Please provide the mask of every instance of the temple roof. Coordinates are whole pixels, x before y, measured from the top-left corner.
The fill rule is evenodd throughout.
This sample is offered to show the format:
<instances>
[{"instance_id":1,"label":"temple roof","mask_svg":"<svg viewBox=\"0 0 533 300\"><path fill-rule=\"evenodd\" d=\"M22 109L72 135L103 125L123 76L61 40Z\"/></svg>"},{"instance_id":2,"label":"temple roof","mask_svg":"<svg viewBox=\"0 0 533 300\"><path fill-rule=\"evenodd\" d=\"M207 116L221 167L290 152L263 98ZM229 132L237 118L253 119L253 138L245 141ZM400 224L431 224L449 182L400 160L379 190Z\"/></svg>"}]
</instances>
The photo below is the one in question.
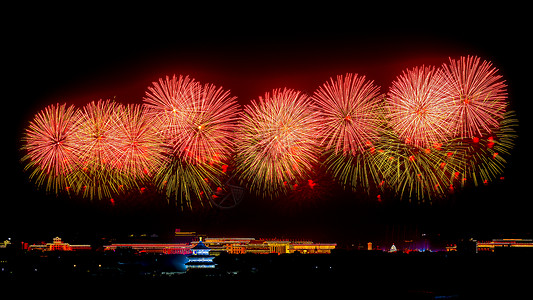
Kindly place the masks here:
<instances>
[{"instance_id":1,"label":"temple roof","mask_svg":"<svg viewBox=\"0 0 533 300\"><path fill-rule=\"evenodd\" d=\"M209 248L201 241L200 240L196 246L192 248L193 250L204 249L211 249Z\"/></svg>"}]
</instances>

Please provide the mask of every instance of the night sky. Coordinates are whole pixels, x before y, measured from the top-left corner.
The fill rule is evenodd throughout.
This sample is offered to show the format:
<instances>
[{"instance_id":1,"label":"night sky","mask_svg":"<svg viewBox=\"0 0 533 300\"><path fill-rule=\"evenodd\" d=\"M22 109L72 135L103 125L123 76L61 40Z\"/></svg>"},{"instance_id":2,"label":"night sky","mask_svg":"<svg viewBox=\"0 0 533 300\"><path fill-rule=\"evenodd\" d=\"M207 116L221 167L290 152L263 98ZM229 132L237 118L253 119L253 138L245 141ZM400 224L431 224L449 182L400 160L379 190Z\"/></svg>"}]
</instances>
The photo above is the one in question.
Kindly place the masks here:
<instances>
[{"instance_id":1,"label":"night sky","mask_svg":"<svg viewBox=\"0 0 533 300\"><path fill-rule=\"evenodd\" d=\"M13 13L11 27L4 27L3 86L5 149L3 196L0 205L0 240L8 237L49 240L56 235L81 239L106 234L142 232L166 233L178 228L220 236L284 237L339 242L400 239L416 237L424 233L456 238L471 236L481 238L532 236L533 224L531 217L531 161L528 154L531 124L528 113L530 98L530 31L516 9L485 8L481 11L474 7L461 12L450 6L440 13L434 11L405 13L391 9L385 15L376 8L351 13L340 7L305 9L270 8L245 10L190 8L168 10L163 7L138 8L132 13L112 8L92 8L70 12L44 7ZM519 119L519 137L507 166L504 181L484 187L470 188L432 205L393 200L377 203L374 198L345 191L334 184L323 186L323 193L302 199L262 200L248 195L239 206L228 210L209 208L181 211L161 196L151 194L117 202L114 207L107 201L61 198L41 192L28 180L21 163L20 139L25 126L46 105L65 102L81 106L93 100L114 99L123 103L141 103L147 87L165 75L189 75L203 83L212 83L230 90L242 105L275 88L293 88L310 94L331 77L349 72L367 75L386 92L392 82L403 70L424 64L437 66L461 55L476 55L493 62L507 81L510 102Z\"/></svg>"}]
</instances>

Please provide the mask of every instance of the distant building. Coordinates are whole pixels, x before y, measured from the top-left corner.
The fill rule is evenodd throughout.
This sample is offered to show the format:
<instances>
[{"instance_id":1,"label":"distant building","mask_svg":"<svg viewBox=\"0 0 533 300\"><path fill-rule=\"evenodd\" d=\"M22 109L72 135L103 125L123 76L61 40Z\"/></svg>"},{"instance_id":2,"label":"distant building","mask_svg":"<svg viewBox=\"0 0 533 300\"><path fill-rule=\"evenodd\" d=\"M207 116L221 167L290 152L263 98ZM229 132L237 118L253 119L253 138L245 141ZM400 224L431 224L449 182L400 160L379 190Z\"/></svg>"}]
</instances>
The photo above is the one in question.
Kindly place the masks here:
<instances>
[{"instance_id":1,"label":"distant building","mask_svg":"<svg viewBox=\"0 0 533 300\"><path fill-rule=\"evenodd\" d=\"M119 249L131 249L141 253L147 253L170 254L179 254L186 255L191 254L191 245L182 243L177 244L163 243L116 243L104 246L104 251L115 251Z\"/></svg>"},{"instance_id":2,"label":"distant building","mask_svg":"<svg viewBox=\"0 0 533 300\"><path fill-rule=\"evenodd\" d=\"M292 253L297 252L304 254L330 254L332 250L336 248L337 243L315 243L308 241L306 242L297 242L289 244L288 253Z\"/></svg>"},{"instance_id":3,"label":"distant building","mask_svg":"<svg viewBox=\"0 0 533 300\"><path fill-rule=\"evenodd\" d=\"M267 241L265 242L268 247L269 251L269 253L274 253L281 254L290 253L291 243L290 241Z\"/></svg>"},{"instance_id":4,"label":"distant building","mask_svg":"<svg viewBox=\"0 0 533 300\"><path fill-rule=\"evenodd\" d=\"M528 248L533 250L533 239L494 239L489 242L477 242L476 247L476 252L493 252L497 249L512 248Z\"/></svg>"},{"instance_id":5,"label":"distant building","mask_svg":"<svg viewBox=\"0 0 533 300\"><path fill-rule=\"evenodd\" d=\"M215 256L222 252L226 252L232 254L243 254L247 253L252 254L268 254L273 253L282 254L298 252L304 254L330 254L332 250L336 248L337 243L315 243L311 241L299 241L277 240L257 240L253 238L228 238L222 237L220 238L205 238L203 241L204 244L211 248L211 254Z\"/></svg>"},{"instance_id":6,"label":"distant building","mask_svg":"<svg viewBox=\"0 0 533 300\"><path fill-rule=\"evenodd\" d=\"M235 238L221 237L203 237L193 232L182 232L176 229L176 234L184 238L193 240L187 243L116 243L104 246L104 251L114 251L118 249L131 249L138 252L166 254L180 254L187 255L191 254L194 248L201 243L210 249L210 256L217 256L222 253L237 254L269 254L273 253L282 254L298 252L304 254L330 254L332 250L336 248L337 243L315 243L311 241L266 240L257 240L254 238L245 238L239 237Z\"/></svg>"},{"instance_id":7,"label":"distant building","mask_svg":"<svg viewBox=\"0 0 533 300\"><path fill-rule=\"evenodd\" d=\"M245 253L254 254L267 254L271 253L267 243L264 242L266 241L258 240L254 240L249 242L249 243L244 245Z\"/></svg>"},{"instance_id":8,"label":"distant building","mask_svg":"<svg viewBox=\"0 0 533 300\"><path fill-rule=\"evenodd\" d=\"M196 246L191 249L193 253L188 256L188 262L185 264L188 270L191 269L215 268L216 264L213 262L214 256L209 255L210 249L201 241L199 241Z\"/></svg>"},{"instance_id":9,"label":"distant building","mask_svg":"<svg viewBox=\"0 0 533 300\"><path fill-rule=\"evenodd\" d=\"M202 242L211 249L210 254L216 256L220 254L220 253L225 252L231 254L242 254L246 253L246 245L255 240L254 238L233 238L219 237L211 238L207 237L202 239Z\"/></svg>"},{"instance_id":10,"label":"distant building","mask_svg":"<svg viewBox=\"0 0 533 300\"><path fill-rule=\"evenodd\" d=\"M466 251L467 252L473 252L477 253L482 252L494 252L498 249L508 249L512 248L529 249L533 250L533 239L494 239L491 241L482 242L475 240L469 240L470 244L470 251ZM464 247L465 242L462 242L457 245L455 244L451 244L446 246L446 251L456 251L465 252L465 245Z\"/></svg>"},{"instance_id":11,"label":"distant building","mask_svg":"<svg viewBox=\"0 0 533 300\"><path fill-rule=\"evenodd\" d=\"M28 249L28 250L33 251L31 250L44 251L72 251L87 250L91 250L91 246L89 245L71 245L67 243L62 242L62 239L59 237L55 237L52 243L47 243L43 245L30 245Z\"/></svg>"}]
</instances>

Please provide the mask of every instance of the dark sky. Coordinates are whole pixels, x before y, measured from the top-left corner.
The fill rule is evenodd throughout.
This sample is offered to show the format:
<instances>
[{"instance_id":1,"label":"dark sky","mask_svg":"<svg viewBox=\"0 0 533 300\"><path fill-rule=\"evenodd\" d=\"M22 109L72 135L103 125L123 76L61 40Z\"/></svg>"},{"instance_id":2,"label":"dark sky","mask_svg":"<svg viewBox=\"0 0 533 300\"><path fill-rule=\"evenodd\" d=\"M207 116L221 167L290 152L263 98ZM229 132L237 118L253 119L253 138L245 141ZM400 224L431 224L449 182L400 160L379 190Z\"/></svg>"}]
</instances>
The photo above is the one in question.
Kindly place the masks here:
<instances>
[{"instance_id":1,"label":"dark sky","mask_svg":"<svg viewBox=\"0 0 533 300\"><path fill-rule=\"evenodd\" d=\"M483 7L462 8L449 6L439 11L412 12L390 8L384 14L379 8L351 10L342 7L312 8L257 8L253 9L189 7L169 9L161 7L140 7L131 12L121 8L97 7L74 10L45 7L30 10L15 9L10 26L4 27L3 81L4 127L7 134L4 191L1 204L0 239L9 237L49 239L54 235L87 235L105 233L139 231L171 231L175 227L220 235L236 235L305 238L334 241L390 239L394 231L414 235L424 231L452 236L476 235L482 237L532 233L533 227L529 217L531 192L529 185L531 163L527 154L531 125L527 112L529 97L531 63L527 38L530 34L518 9ZM446 201L431 206L396 202L377 204L373 200L336 189L321 199L280 201L245 198L239 206L230 210L201 209L191 212L178 212L163 199L143 197L111 207L107 202L65 199L45 195L29 183L20 163L20 139L23 129L37 112L49 104L66 102L81 106L93 100L112 98L125 103L141 103L147 87L165 75L182 74L229 89L242 105L272 89L286 87L311 93L332 76L350 72L362 74L375 81L386 92L391 82L404 69L424 64L437 66L461 55L477 55L493 62L507 81L511 108L517 111L520 123L519 138L509 163L505 182L486 187L468 189Z\"/></svg>"}]
</instances>

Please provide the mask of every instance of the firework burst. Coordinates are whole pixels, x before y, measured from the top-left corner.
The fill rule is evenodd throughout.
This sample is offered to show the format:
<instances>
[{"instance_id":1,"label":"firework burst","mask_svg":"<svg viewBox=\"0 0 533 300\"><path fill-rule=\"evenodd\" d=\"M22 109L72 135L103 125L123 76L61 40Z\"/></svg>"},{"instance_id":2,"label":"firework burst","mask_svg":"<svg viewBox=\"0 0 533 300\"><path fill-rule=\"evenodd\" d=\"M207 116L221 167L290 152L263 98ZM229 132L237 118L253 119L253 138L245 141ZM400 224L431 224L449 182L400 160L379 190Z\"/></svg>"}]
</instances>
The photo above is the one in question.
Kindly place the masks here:
<instances>
[{"instance_id":1,"label":"firework burst","mask_svg":"<svg viewBox=\"0 0 533 300\"><path fill-rule=\"evenodd\" d=\"M454 129L449 126L452 124L454 108L452 98L448 96L444 93L445 81L439 74L434 67L416 67L411 70L406 71L394 81L386 99L387 99L389 123L400 139L406 143L421 147L428 147L435 143L441 143L451 137Z\"/></svg>"},{"instance_id":2,"label":"firework burst","mask_svg":"<svg viewBox=\"0 0 533 300\"><path fill-rule=\"evenodd\" d=\"M175 75L171 80L167 77L164 82L161 78L158 84L154 82L154 87L150 87L145 100L145 105L149 110L148 114L157 119L162 120L159 124L160 131L167 143L172 145L175 155L182 157L191 163L200 162L207 162L213 160L221 160L227 158L233 145L233 137L239 112L239 106L230 92L209 84L202 85L194 80L187 77L180 76L178 80Z\"/></svg>"},{"instance_id":3,"label":"firework burst","mask_svg":"<svg viewBox=\"0 0 533 300\"><path fill-rule=\"evenodd\" d=\"M183 103L181 110L186 112L175 124L171 129L174 133L171 142L174 146L174 152L186 158L190 163L201 162L220 161L228 158L232 148L238 115L239 111L239 107L235 101L236 97L232 97L229 92L210 84L206 84L195 91L193 100L187 103Z\"/></svg>"},{"instance_id":4,"label":"firework burst","mask_svg":"<svg viewBox=\"0 0 533 300\"><path fill-rule=\"evenodd\" d=\"M507 104L507 95L505 82L500 75L497 75L498 70L492 67L491 63L487 61L481 62L479 57L467 56L469 57L462 57L458 60L450 59L450 64L443 64L442 69L442 75L446 82L444 91L448 97L452 99L453 107L453 114L452 118L457 124L453 133L457 137L465 137L469 138L480 137L489 134L498 127L503 118Z\"/></svg>"},{"instance_id":5,"label":"firework burst","mask_svg":"<svg viewBox=\"0 0 533 300\"><path fill-rule=\"evenodd\" d=\"M166 77L164 81L161 77L158 82L153 82L153 86L149 87L144 98L144 104L147 109L147 113L152 119L157 120L156 125L160 134L167 140L172 139L176 133L175 129L178 125L186 116L189 111L186 110L189 104L194 102L194 95L199 86L198 82L186 76L182 76L176 77L175 74L172 78Z\"/></svg>"},{"instance_id":6,"label":"firework burst","mask_svg":"<svg viewBox=\"0 0 533 300\"><path fill-rule=\"evenodd\" d=\"M68 177L74 170L78 163L78 145L74 138L78 131L78 126L76 122L76 109L72 106L56 104L47 107L36 115L33 121L31 121L22 138L23 146L22 148L26 153L21 161L26 162L25 170L31 170L30 179L34 179L38 186L44 186L46 191L51 192L58 193L70 186Z\"/></svg>"},{"instance_id":7,"label":"firework burst","mask_svg":"<svg viewBox=\"0 0 533 300\"><path fill-rule=\"evenodd\" d=\"M326 150L334 149L335 154L342 152L343 155L350 154L354 155L358 152L362 152L378 139L378 129L381 119L378 113L378 109L380 105L381 99L379 92L379 87L374 85L372 81L366 81L365 76L360 76L348 73L346 76L338 76L336 81L332 78L322 86L316 90L313 97L318 107L320 117L322 124L320 134L322 141L325 145Z\"/></svg>"},{"instance_id":8,"label":"firework burst","mask_svg":"<svg viewBox=\"0 0 533 300\"><path fill-rule=\"evenodd\" d=\"M311 99L301 92L285 88L273 90L272 94L267 93L257 101L253 100L251 104L245 107L237 134L236 153L237 170L241 175L241 179L249 184L250 188L258 194L265 196L275 196L283 192L288 183L304 178L318 161L318 147L317 128L319 124L317 112L312 108Z\"/></svg>"},{"instance_id":9,"label":"firework burst","mask_svg":"<svg viewBox=\"0 0 533 300\"><path fill-rule=\"evenodd\" d=\"M382 96L379 92L379 87L374 85L372 81L367 81L365 77L349 73L344 76L337 76L336 80L331 79L316 90L313 97L318 108L321 122L320 133L322 144L325 148L324 157L324 162L329 172L342 184L355 190L361 187L368 191L377 182L381 182L374 160L375 143L379 139L381 128L383 124L382 109Z\"/></svg>"},{"instance_id":10,"label":"firework burst","mask_svg":"<svg viewBox=\"0 0 533 300\"><path fill-rule=\"evenodd\" d=\"M118 104L110 100L101 100L91 102L81 109L77 116L77 120L79 128L76 135L74 136L74 140L78 148L78 154L79 162L77 170L71 175L74 191L92 199L97 198L111 197L113 193L119 192L119 189L126 189L135 186L133 179L120 171L117 159L117 154L120 153L122 141L117 129L116 125L120 116L118 112Z\"/></svg>"},{"instance_id":11,"label":"firework burst","mask_svg":"<svg viewBox=\"0 0 533 300\"><path fill-rule=\"evenodd\" d=\"M174 194L176 198L185 199L186 203L190 203L192 197L200 198L204 195L210 195L209 182L218 182L217 177L223 174L217 166L229 157L233 147L234 133L239 112L239 106L230 92L209 84L202 85L189 77L175 76L171 79L161 80L146 92L145 106L148 110L148 115L160 121L156 126L165 149L166 163L155 175L155 179L158 186L166 191L169 196Z\"/></svg>"}]
</instances>

